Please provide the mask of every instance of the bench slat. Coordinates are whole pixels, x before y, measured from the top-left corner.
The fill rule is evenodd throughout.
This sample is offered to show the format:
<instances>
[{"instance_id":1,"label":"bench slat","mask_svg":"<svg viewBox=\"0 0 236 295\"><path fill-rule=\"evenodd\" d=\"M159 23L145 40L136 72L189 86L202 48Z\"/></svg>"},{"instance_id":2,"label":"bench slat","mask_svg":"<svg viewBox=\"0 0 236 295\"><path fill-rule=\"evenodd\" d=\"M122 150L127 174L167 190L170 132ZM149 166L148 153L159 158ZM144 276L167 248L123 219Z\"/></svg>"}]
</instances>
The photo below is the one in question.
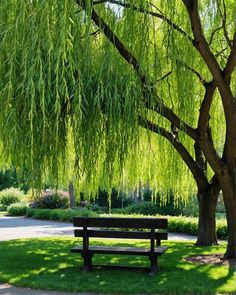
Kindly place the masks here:
<instances>
[{"instance_id":1,"label":"bench slat","mask_svg":"<svg viewBox=\"0 0 236 295\"><path fill-rule=\"evenodd\" d=\"M89 229L87 230L89 238L90 237L107 238L115 238L134 239L151 239L151 232L133 231L124 231L104 230L97 230ZM163 233L156 232L154 236L156 240L157 239L162 240L167 240L168 238L168 234L163 232ZM81 229L75 229L74 232L75 237L83 237L85 232Z\"/></svg>"},{"instance_id":2,"label":"bench slat","mask_svg":"<svg viewBox=\"0 0 236 295\"><path fill-rule=\"evenodd\" d=\"M167 229L167 219L163 218L122 218L104 217L98 218L100 217L74 217L73 219L73 223L75 227L85 227L83 226L92 227L107 227L128 228L150 228L154 227L156 229Z\"/></svg>"},{"instance_id":3,"label":"bench slat","mask_svg":"<svg viewBox=\"0 0 236 295\"><path fill-rule=\"evenodd\" d=\"M108 254L127 255L136 255L149 256L151 252L150 253L150 248L129 247L116 247L110 246L112 247L106 246L90 246L88 251L92 254ZM159 256L163 254L167 249L167 247L166 246L162 246L160 247L155 247L154 251L155 255ZM83 248L82 246L78 246L73 248L72 247L71 252L83 253Z\"/></svg>"}]
</instances>

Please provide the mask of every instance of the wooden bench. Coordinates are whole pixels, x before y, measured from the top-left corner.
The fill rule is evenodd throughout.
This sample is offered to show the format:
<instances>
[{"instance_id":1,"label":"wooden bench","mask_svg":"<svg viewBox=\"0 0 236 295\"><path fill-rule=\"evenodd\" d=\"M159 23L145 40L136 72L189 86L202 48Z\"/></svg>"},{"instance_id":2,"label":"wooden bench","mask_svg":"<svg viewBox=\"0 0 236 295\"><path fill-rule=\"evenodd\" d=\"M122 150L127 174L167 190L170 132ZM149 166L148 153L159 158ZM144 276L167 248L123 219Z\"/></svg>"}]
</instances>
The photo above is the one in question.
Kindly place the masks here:
<instances>
[{"instance_id":1,"label":"wooden bench","mask_svg":"<svg viewBox=\"0 0 236 295\"><path fill-rule=\"evenodd\" d=\"M88 271L92 270L92 256L95 254L109 254L145 256L149 257L151 265L151 270L150 274L154 274L158 271L157 261L157 257L163 254L168 248L161 246L161 240L167 240L167 219L161 218L119 218L107 217L103 218L91 217L75 217L73 220L73 224L75 228L74 233L75 237L83 237L83 244L73 248L70 251L80 253L84 260L84 265L83 270ZM91 246L89 243L89 238L107 238L130 239L142 239L150 241L150 247L142 248L144 247L130 247L100 246ZM163 233L157 230L166 230Z\"/></svg>"}]
</instances>

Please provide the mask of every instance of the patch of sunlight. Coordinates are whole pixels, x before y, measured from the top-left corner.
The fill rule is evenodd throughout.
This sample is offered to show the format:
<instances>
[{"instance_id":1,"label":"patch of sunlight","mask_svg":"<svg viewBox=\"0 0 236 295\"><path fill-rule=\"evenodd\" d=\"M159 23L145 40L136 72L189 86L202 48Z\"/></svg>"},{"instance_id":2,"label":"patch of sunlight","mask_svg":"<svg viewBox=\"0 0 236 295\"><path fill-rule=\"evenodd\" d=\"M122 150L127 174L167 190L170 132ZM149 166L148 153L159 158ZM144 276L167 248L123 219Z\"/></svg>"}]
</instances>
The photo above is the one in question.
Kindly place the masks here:
<instances>
[{"instance_id":1,"label":"patch of sunlight","mask_svg":"<svg viewBox=\"0 0 236 295\"><path fill-rule=\"evenodd\" d=\"M182 262L178 263L177 262L176 267L186 270L190 271L188 270L192 270L196 269L196 265L192 263L187 263L189 264L185 263L187 264L182 264L185 262L180 263Z\"/></svg>"},{"instance_id":2,"label":"patch of sunlight","mask_svg":"<svg viewBox=\"0 0 236 295\"><path fill-rule=\"evenodd\" d=\"M43 267L37 270L36 269L31 271L30 270L30 274L34 275L38 275L43 272L47 270L45 267Z\"/></svg>"},{"instance_id":3,"label":"patch of sunlight","mask_svg":"<svg viewBox=\"0 0 236 295\"><path fill-rule=\"evenodd\" d=\"M222 267L216 267L218 268L210 269L209 271L209 275L211 279L217 280L227 278L228 274L229 276L230 269L222 268L224 267L220 268ZM230 281L232 277L233 279L233 272L230 278L228 278Z\"/></svg>"},{"instance_id":4,"label":"patch of sunlight","mask_svg":"<svg viewBox=\"0 0 236 295\"><path fill-rule=\"evenodd\" d=\"M37 250L33 249L35 250L29 250L25 253L30 254L37 254L44 255L48 254L48 251L39 249Z\"/></svg>"},{"instance_id":5,"label":"patch of sunlight","mask_svg":"<svg viewBox=\"0 0 236 295\"><path fill-rule=\"evenodd\" d=\"M71 266L72 266L72 264L66 263L60 263L58 266L59 269L62 269L67 268Z\"/></svg>"},{"instance_id":6,"label":"patch of sunlight","mask_svg":"<svg viewBox=\"0 0 236 295\"><path fill-rule=\"evenodd\" d=\"M114 257L109 260L113 263L116 263L120 261L120 259L116 257Z\"/></svg>"},{"instance_id":7,"label":"patch of sunlight","mask_svg":"<svg viewBox=\"0 0 236 295\"><path fill-rule=\"evenodd\" d=\"M136 260L129 261L129 265L134 265L143 263L145 262L140 259L136 259Z\"/></svg>"},{"instance_id":8,"label":"patch of sunlight","mask_svg":"<svg viewBox=\"0 0 236 295\"><path fill-rule=\"evenodd\" d=\"M17 276L10 278L9 283L13 284L19 282L17 281L21 281L23 279L29 278L30 274L29 276L30 273L24 273L26 274L20 273L22 274L18 274Z\"/></svg>"},{"instance_id":9,"label":"patch of sunlight","mask_svg":"<svg viewBox=\"0 0 236 295\"><path fill-rule=\"evenodd\" d=\"M161 285L159 286L166 284L168 282L168 278L164 277L160 277L162 278L158 281L158 285Z\"/></svg>"},{"instance_id":10,"label":"patch of sunlight","mask_svg":"<svg viewBox=\"0 0 236 295\"><path fill-rule=\"evenodd\" d=\"M54 268L56 269L49 269L48 272L54 274L52 273L57 273L58 272L58 268Z\"/></svg>"},{"instance_id":11,"label":"patch of sunlight","mask_svg":"<svg viewBox=\"0 0 236 295\"><path fill-rule=\"evenodd\" d=\"M103 286L107 283L105 281L101 281L100 280L99 285Z\"/></svg>"}]
</instances>

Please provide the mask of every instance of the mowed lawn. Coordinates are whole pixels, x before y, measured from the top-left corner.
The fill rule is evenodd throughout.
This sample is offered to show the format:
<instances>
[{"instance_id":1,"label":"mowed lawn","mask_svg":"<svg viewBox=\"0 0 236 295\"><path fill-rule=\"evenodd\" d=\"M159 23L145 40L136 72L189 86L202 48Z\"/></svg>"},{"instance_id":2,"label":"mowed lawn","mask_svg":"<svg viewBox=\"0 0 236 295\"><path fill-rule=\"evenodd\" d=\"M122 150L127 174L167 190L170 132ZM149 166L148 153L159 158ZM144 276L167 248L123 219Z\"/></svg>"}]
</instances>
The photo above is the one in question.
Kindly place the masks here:
<instances>
[{"instance_id":1,"label":"mowed lawn","mask_svg":"<svg viewBox=\"0 0 236 295\"><path fill-rule=\"evenodd\" d=\"M25 239L0 242L0 281L10 283L14 285L41 289L71 291L85 291L101 293L148 294L174 294L201 294L236 293L236 280L234 268L229 266L219 266L208 264L194 264L189 262L185 262L184 258L192 255L216 253L224 253L226 244L221 244L220 246L208 247L194 247L192 242L166 242L162 244L169 247L167 252L159 258L160 271L154 276L150 276L147 271L134 269L130 270L123 270L111 268L97 268L88 274L82 271L83 262L79 254L70 253L70 248L76 245L81 240L76 238L59 237L61 238L54 238ZM102 255L95 255L93 259L94 263L100 264L105 264L109 263L134 266L149 266L149 260L145 257ZM112 240L114 241L100 242L104 245L127 245L131 242ZM136 242L132 241L132 245L141 246L148 245L144 242ZM98 240L92 243L97 244Z\"/></svg>"}]
</instances>

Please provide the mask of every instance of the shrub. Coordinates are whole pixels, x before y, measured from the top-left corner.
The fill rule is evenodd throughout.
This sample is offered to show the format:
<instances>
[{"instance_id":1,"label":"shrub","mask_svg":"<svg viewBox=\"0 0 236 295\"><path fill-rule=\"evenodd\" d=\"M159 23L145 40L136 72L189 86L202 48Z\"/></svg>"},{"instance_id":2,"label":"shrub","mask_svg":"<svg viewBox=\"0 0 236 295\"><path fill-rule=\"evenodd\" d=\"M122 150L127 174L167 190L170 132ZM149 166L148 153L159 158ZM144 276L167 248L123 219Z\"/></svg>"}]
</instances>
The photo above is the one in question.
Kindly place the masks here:
<instances>
[{"instance_id":1,"label":"shrub","mask_svg":"<svg viewBox=\"0 0 236 295\"><path fill-rule=\"evenodd\" d=\"M179 215L181 216L170 216L156 215L156 217L161 218L167 218L168 220L168 232L184 233L187 234L193 235L197 235L198 231L198 218L196 217L190 217ZM227 239L228 235L226 219L224 218L219 218L221 219L216 219L217 237L220 239ZM148 217L141 214L128 214L130 215L122 214L112 214L112 217ZM102 214L99 216L104 216L102 217L109 216L106 214ZM154 216L149 216L152 217Z\"/></svg>"},{"instance_id":2,"label":"shrub","mask_svg":"<svg viewBox=\"0 0 236 295\"><path fill-rule=\"evenodd\" d=\"M75 209L77 210L69 209L38 209L28 208L27 213L26 213L28 217L31 217L39 219L45 219L63 221L72 222L73 217L83 216L87 217L88 216L94 217L99 216L94 212L92 212L92 211L85 208Z\"/></svg>"},{"instance_id":3,"label":"shrub","mask_svg":"<svg viewBox=\"0 0 236 295\"><path fill-rule=\"evenodd\" d=\"M7 207L7 213L12 216L22 216L26 215L27 210L28 206L26 204L20 203L14 203Z\"/></svg>"},{"instance_id":4,"label":"shrub","mask_svg":"<svg viewBox=\"0 0 236 295\"><path fill-rule=\"evenodd\" d=\"M151 202L139 202L137 203L122 209L119 209L113 210L113 212L127 214L136 214L151 215L155 215L158 213L158 209L157 205Z\"/></svg>"},{"instance_id":5,"label":"shrub","mask_svg":"<svg viewBox=\"0 0 236 295\"><path fill-rule=\"evenodd\" d=\"M174 215L178 214L180 210L179 208L175 208L169 207L169 204L163 205L159 204L161 203L156 203L145 201L141 202L139 202L127 207L122 209L116 209L111 211L115 213L128 214L134 214L153 215L159 214L166 215Z\"/></svg>"},{"instance_id":6,"label":"shrub","mask_svg":"<svg viewBox=\"0 0 236 295\"><path fill-rule=\"evenodd\" d=\"M0 203L2 208L3 206L3 209L7 209L7 207L14 203L19 203L24 196L24 193L18 189L14 188L8 188L10 189L5 189L1 191L0 192Z\"/></svg>"},{"instance_id":7,"label":"shrub","mask_svg":"<svg viewBox=\"0 0 236 295\"><path fill-rule=\"evenodd\" d=\"M0 190L7 188L14 187L18 186L18 182L16 173L16 169L14 169L8 168L10 169L6 169L0 170Z\"/></svg>"},{"instance_id":8,"label":"shrub","mask_svg":"<svg viewBox=\"0 0 236 295\"><path fill-rule=\"evenodd\" d=\"M45 191L44 191L40 197L41 198L36 199L31 205L32 208L45 209L57 209L61 208L64 209L69 207L69 196L67 192L59 191L55 192L51 190L47 190Z\"/></svg>"},{"instance_id":9,"label":"shrub","mask_svg":"<svg viewBox=\"0 0 236 295\"><path fill-rule=\"evenodd\" d=\"M149 218L141 214L114 214L110 215L106 214L101 214L99 215L92 211L85 208L80 208L75 210L69 209L56 209L52 210L48 209L37 209L27 208L27 216L40 219L44 219L64 221L72 222L73 217L86 216L96 217L97 216L105 217L109 216L116 217L142 217ZM193 235L197 235L198 231L198 217L174 216L169 216L155 215L159 218L163 217L168 219L168 232L173 232L189 234ZM226 219L220 218L222 219L217 219L216 223L217 231L217 235L219 239L227 239L228 234L227 229ZM148 217L153 217L152 215Z\"/></svg>"}]
</instances>

